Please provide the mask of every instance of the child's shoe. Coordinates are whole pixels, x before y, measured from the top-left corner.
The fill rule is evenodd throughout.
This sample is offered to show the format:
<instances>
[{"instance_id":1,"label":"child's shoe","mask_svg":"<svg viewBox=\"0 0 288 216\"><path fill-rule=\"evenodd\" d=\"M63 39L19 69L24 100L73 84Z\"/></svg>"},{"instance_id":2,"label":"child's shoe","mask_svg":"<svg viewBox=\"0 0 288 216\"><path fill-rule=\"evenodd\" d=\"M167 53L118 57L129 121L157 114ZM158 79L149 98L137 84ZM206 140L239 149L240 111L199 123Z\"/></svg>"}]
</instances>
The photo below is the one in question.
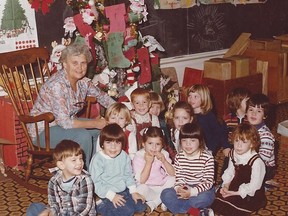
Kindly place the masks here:
<instances>
[{"instance_id":1,"label":"child's shoe","mask_svg":"<svg viewBox=\"0 0 288 216\"><path fill-rule=\"evenodd\" d=\"M157 208L157 204L156 203L152 201L148 201L147 203L146 201L147 206L151 209L148 209L148 214L150 214L155 210L153 209Z\"/></svg>"},{"instance_id":2,"label":"child's shoe","mask_svg":"<svg viewBox=\"0 0 288 216\"><path fill-rule=\"evenodd\" d=\"M161 210L163 211L167 211L167 208L163 202L161 205Z\"/></svg>"},{"instance_id":3,"label":"child's shoe","mask_svg":"<svg viewBox=\"0 0 288 216\"><path fill-rule=\"evenodd\" d=\"M203 208L205 209L201 209L199 213L199 216L214 216L214 211L210 208Z\"/></svg>"},{"instance_id":4,"label":"child's shoe","mask_svg":"<svg viewBox=\"0 0 288 216\"><path fill-rule=\"evenodd\" d=\"M188 213L192 216L199 216L200 214L200 210L197 208L193 208L191 207L188 211Z\"/></svg>"}]
</instances>

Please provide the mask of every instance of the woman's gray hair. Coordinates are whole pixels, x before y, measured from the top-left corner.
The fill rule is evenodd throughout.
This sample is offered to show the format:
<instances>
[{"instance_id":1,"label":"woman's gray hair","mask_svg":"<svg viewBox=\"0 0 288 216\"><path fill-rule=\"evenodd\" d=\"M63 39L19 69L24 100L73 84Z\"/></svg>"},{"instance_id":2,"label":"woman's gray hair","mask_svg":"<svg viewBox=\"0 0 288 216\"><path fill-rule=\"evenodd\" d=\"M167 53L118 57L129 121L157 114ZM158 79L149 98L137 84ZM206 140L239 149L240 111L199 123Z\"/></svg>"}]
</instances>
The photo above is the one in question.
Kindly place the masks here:
<instances>
[{"instance_id":1,"label":"woman's gray hair","mask_svg":"<svg viewBox=\"0 0 288 216\"><path fill-rule=\"evenodd\" d=\"M92 60L92 56L88 46L85 44L74 43L68 46L61 52L61 56L60 57L59 62L62 63L66 61L68 56L78 56L82 54L84 55L88 63Z\"/></svg>"}]
</instances>

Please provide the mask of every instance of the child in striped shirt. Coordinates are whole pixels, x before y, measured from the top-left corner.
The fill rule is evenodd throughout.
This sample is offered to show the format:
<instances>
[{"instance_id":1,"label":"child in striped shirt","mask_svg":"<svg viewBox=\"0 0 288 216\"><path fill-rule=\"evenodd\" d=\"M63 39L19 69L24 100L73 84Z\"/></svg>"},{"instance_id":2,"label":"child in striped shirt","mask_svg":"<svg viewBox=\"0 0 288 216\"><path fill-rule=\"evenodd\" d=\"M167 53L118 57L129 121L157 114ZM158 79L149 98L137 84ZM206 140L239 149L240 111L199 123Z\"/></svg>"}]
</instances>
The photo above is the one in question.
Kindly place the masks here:
<instances>
[{"instance_id":1,"label":"child in striped shirt","mask_svg":"<svg viewBox=\"0 0 288 216\"><path fill-rule=\"evenodd\" d=\"M266 167L265 183L270 185L270 183L274 184L275 183L270 181L274 178L276 170L275 163L275 154L274 150L275 146L275 139L273 135L270 130L265 123L265 119L267 118L269 111L270 106L269 99L266 95L262 94L253 94L247 102L247 119L251 125L255 126L258 131L260 137L261 143L259 150L259 154L261 158L264 162Z\"/></svg>"},{"instance_id":2,"label":"child in striped shirt","mask_svg":"<svg viewBox=\"0 0 288 216\"><path fill-rule=\"evenodd\" d=\"M204 138L200 127L195 123L187 123L181 127L179 136L181 149L175 158L174 164L176 181L174 188L165 188L161 194L161 199L164 205L174 214L185 213L189 213L193 215L208 215L213 212L212 209L207 209L213 202L215 197L214 180L214 159L213 157L206 148Z\"/></svg>"}]
</instances>

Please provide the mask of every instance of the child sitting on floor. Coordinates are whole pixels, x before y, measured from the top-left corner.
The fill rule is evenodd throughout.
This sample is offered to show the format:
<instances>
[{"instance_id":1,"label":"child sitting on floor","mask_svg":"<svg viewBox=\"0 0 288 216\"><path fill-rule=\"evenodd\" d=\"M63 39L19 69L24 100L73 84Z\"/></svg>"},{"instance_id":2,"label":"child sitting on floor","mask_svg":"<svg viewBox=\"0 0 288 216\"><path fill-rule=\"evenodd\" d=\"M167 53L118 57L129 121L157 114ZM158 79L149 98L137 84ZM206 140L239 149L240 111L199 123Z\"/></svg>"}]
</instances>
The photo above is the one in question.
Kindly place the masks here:
<instances>
[{"instance_id":1,"label":"child sitting on floor","mask_svg":"<svg viewBox=\"0 0 288 216\"><path fill-rule=\"evenodd\" d=\"M100 146L103 150L96 153L93 157L90 163L89 171L95 187L95 193L99 196L101 200L97 206L98 212L103 216L116 216L123 215L132 216L137 212L144 212L147 206L144 204L145 199L136 190L136 183L133 175L131 163L131 159L123 149L125 149L126 141L126 136L122 128L118 124L114 123L106 125L101 131L100 136Z\"/></svg>"},{"instance_id":2,"label":"child sitting on floor","mask_svg":"<svg viewBox=\"0 0 288 216\"><path fill-rule=\"evenodd\" d=\"M117 102L108 107L108 108L105 113L105 120L109 123L107 124L116 123L123 129L124 132L127 137L127 143L125 149L124 149L126 153L130 156L131 160L132 160L137 151L137 143L135 131L131 131L127 129L127 126L131 124L131 117L129 109L124 104ZM100 146L100 138L98 137L96 149L96 152L102 150Z\"/></svg>"},{"instance_id":3,"label":"child sitting on floor","mask_svg":"<svg viewBox=\"0 0 288 216\"><path fill-rule=\"evenodd\" d=\"M134 111L132 115L133 123L136 129L136 134L137 140L138 150L140 150L142 146L142 141L141 141L144 129L149 127L152 126L160 127L160 125L158 117L154 115L149 113L149 111L151 104L150 95L148 90L147 89L139 88L135 88L137 89L133 90L130 96L131 98L131 103L134 109Z\"/></svg>"},{"instance_id":4,"label":"child sitting on floor","mask_svg":"<svg viewBox=\"0 0 288 216\"><path fill-rule=\"evenodd\" d=\"M174 162L176 182L174 188L165 188L161 194L161 199L164 205L174 214L185 213L189 213L192 215L209 215L212 210L208 208L214 200L215 194L215 190L213 186L214 182L214 159L213 157L206 148L204 139L200 127L195 123L188 123L181 127L179 136L180 140L181 149L177 155Z\"/></svg>"},{"instance_id":5,"label":"child sitting on floor","mask_svg":"<svg viewBox=\"0 0 288 216\"><path fill-rule=\"evenodd\" d=\"M158 116L160 125L160 128L164 131L165 139L165 143L171 146L173 146L173 144L171 140L169 129L165 119L163 115L162 117L162 113L165 109L165 106L163 101L161 97L158 93L152 91L152 92L148 93L150 94L151 106L149 110L149 113L153 115Z\"/></svg>"},{"instance_id":6,"label":"child sitting on floor","mask_svg":"<svg viewBox=\"0 0 288 216\"><path fill-rule=\"evenodd\" d=\"M143 148L138 151L135 156L132 162L133 169L137 183L137 191L145 197L146 203L150 208L151 213L161 202L160 195L163 189L168 188L173 186L175 182L175 172L173 167L171 163L168 152L163 149L164 136L162 130L157 127L149 127L144 132L142 142L143 140Z\"/></svg>"},{"instance_id":7,"label":"child sitting on floor","mask_svg":"<svg viewBox=\"0 0 288 216\"><path fill-rule=\"evenodd\" d=\"M269 99L266 95L262 94L253 94L247 102L247 119L251 125L255 126L258 131L260 137L261 143L259 150L259 154L262 160L264 161L266 168L265 182L269 188L271 183L272 187L275 183L272 179L274 178L276 170L275 161L275 151L274 153L275 147L275 139L273 135L270 130L265 123L265 119L267 118L269 111L270 106Z\"/></svg>"},{"instance_id":8,"label":"child sitting on floor","mask_svg":"<svg viewBox=\"0 0 288 216\"><path fill-rule=\"evenodd\" d=\"M266 202L265 191L263 185L263 181L265 174L265 165L259 156L256 150L257 150L260 144L260 137L255 127L247 123L243 123L238 125L233 133L231 138L235 148L229 153L229 164L222 177L223 182L221 188L217 193L216 198L212 206L213 210L218 213L225 216L242 216L249 215L253 212L265 206Z\"/></svg>"},{"instance_id":9,"label":"child sitting on floor","mask_svg":"<svg viewBox=\"0 0 288 216\"><path fill-rule=\"evenodd\" d=\"M182 101L178 101L174 106L172 111L173 119L173 126L170 130L171 134L171 138L173 146L169 146L168 151L171 158L174 162L175 155L180 152L180 146L181 148L179 136L180 130L183 125L187 123L191 123L193 120L194 113L192 107L186 102Z\"/></svg>"},{"instance_id":10,"label":"child sitting on floor","mask_svg":"<svg viewBox=\"0 0 288 216\"><path fill-rule=\"evenodd\" d=\"M52 169L54 176L50 180L48 184L48 207L42 203L32 203L27 210L27 216L36 216L65 215L87 215L96 216L96 208L93 195L94 193L93 186L93 182L88 172L83 169L84 164L83 157L83 152L79 144L71 140L63 140L55 147L53 155L57 168Z\"/></svg>"},{"instance_id":11,"label":"child sitting on floor","mask_svg":"<svg viewBox=\"0 0 288 216\"><path fill-rule=\"evenodd\" d=\"M223 153L225 157L224 162L222 168L222 175L228 166L228 162L229 162L228 156L230 151L233 146L231 140L231 135L236 126L242 123L243 122L248 122L246 116L247 101L249 98L251 94L249 90L243 87L238 87L229 92L226 99L226 103L230 113L224 116L224 121L226 133L228 134L228 141L230 145L224 147L227 147L223 149Z\"/></svg>"},{"instance_id":12,"label":"child sitting on floor","mask_svg":"<svg viewBox=\"0 0 288 216\"><path fill-rule=\"evenodd\" d=\"M209 88L205 85L199 84L194 84L188 91L188 97L187 102L190 104L194 111L194 117L197 122L202 130L204 135L205 141L207 147L212 153L215 156L219 147L224 146L224 149L230 146L225 146L228 141L227 133L224 131L224 127L219 123L216 116L212 111L213 106L210 94Z\"/></svg>"}]
</instances>

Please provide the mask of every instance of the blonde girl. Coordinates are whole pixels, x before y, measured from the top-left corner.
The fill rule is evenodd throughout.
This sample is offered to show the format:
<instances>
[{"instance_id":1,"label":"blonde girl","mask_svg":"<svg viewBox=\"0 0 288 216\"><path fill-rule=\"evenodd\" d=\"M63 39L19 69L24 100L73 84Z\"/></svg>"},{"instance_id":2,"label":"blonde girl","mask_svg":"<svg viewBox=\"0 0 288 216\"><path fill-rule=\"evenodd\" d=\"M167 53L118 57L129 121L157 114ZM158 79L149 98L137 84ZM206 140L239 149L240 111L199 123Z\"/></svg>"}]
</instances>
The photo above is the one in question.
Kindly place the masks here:
<instances>
[{"instance_id":1,"label":"blonde girl","mask_svg":"<svg viewBox=\"0 0 288 216\"><path fill-rule=\"evenodd\" d=\"M115 123L119 125L123 130L127 138L127 144L124 150L130 156L131 160L132 160L137 150L137 143L136 136L135 132L128 130L126 127L131 124L131 117L129 109L124 104L117 102L108 107L105 114L105 120L109 123L107 124ZM98 140L96 150L97 152L101 150L100 144L99 141L99 137Z\"/></svg>"},{"instance_id":2,"label":"blonde girl","mask_svg":"<svg viewBox=\"0 0 288 216\"><path fill-rule=\"evenodd\" d=\"M213 155L215 155L219 147L225 143L228 143L228 134L224 131L224 127L218 121L215 115L212 111L213 106L212 101L210 96L210 92L207 86L200 84L194 84L188 91L188 96L187 100L193 109L195 114L195 119L198 123L203 131L206 144L207 148L211 151Z\"/></svg>"}]
</instances>

